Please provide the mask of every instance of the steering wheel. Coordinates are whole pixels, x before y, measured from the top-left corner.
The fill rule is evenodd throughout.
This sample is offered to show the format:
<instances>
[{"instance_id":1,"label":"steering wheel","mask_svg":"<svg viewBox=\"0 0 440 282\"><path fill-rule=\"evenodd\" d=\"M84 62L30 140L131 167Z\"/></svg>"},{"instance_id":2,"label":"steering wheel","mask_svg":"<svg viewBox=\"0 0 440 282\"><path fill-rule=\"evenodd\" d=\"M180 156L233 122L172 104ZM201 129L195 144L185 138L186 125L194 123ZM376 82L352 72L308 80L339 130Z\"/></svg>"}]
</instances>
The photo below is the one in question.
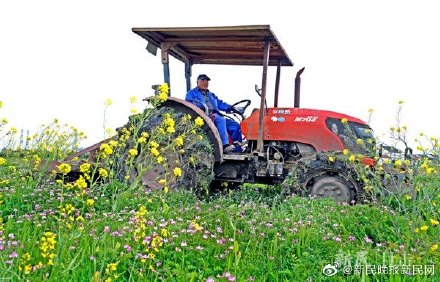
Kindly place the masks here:
<instances>
[{"instance_id":1,"label":"steering wheel","mask_svg":"<svg viewBox=\"0 0 440 282\"><path fill-rule=\"evenodd\" d=\"M239 114L243 119L244 117L244 113L247 108L251 103L251 100L247 99L246 99L239 101L231 105L231 112ZM241 104L245 104L242 106L237 106Z\"/></svg>"}]
</instances>

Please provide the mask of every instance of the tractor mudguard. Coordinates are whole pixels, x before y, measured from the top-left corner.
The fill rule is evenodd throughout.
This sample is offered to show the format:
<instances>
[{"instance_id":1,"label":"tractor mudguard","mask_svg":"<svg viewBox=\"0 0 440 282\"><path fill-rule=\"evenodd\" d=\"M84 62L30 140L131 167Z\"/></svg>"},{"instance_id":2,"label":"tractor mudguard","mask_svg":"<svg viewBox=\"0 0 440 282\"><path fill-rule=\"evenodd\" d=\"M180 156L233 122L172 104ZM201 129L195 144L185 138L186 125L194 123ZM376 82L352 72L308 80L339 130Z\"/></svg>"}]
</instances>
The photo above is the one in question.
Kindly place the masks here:
<instances>
[{"instance_id":1,"label":"tractor mudguard","mask_svg":"<svg viewBox=\"0 0 440 282\"><path fill-rule=\"evenodd\" d=\"M168 107L173 109L178 112L191 115L193 120L198 117L200 117L204 120L204 124L202 128L212 145L214 153L214 157L215 161L221 163L223 160L222 156L223 152L222 144L220 136L217 129L215 125L209 117L201 110L193 104L184 100L173 97L168 97L166 101L162 103L159 107ZM152 100L153 96L143 99L146 101Z\"/></svg>"}]
</instances>

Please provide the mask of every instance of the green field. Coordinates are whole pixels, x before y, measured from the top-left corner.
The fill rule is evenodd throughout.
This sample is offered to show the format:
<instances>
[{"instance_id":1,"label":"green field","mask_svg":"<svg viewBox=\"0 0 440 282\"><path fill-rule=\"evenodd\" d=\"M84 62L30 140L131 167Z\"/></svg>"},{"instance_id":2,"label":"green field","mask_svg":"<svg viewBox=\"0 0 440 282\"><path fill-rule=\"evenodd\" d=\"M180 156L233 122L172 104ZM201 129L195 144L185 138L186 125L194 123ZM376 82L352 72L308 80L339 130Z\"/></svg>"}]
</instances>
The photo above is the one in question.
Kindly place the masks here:
<instances>
[{"instance_id":1,"label":"green field","mask_svg":"<svg viewBox=\"0 0 440 282\"><path fill-rule=\"evenodd\" d=\"M171 113L158 123L156 128L147 132L135 127L120 131L119 138L100 147L98 162L92 163L77 161L82 174L77 180L69 178L73 164L60 163L51 174L43 164L45 159L63 159L76 148L71 142L82 139L77 130L66 130L56 121L34 136L26 150L8 147L1 150L0 163L0 281L440 281L440 179L438 139L434 139L429 151L431 158L423 158L408 165L415 191L382 195L380 186L371 171L359 170L370 194L369 202L350 205L337 203L328 199L313 199L284 193L282 186L246 185L236 188L226 187L219 193L206 195L210 173L196 164L202 161L198 153L207 152L206 139L199 130L201 121L184 116L177 120ZM163 165L164 171L160 189L149 189L139 183L130 169L147 171L157 164ZM183 157L171 165L171 155ZM197 172L188 178L189 169L197 167ZM393 164L400 169L405 163L397 161ZM142 151L137 150L141 145L147 148Z\"/></svg>"}]
</instances>

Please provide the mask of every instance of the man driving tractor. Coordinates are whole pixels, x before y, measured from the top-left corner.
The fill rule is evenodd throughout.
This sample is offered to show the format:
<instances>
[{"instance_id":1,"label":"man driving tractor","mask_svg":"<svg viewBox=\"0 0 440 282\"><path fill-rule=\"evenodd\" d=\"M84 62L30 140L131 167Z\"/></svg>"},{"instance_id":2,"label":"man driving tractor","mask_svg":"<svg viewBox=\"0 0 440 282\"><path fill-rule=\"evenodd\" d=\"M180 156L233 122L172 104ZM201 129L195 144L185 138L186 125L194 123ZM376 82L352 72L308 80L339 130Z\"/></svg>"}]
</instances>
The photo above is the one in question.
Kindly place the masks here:
<instances>
[{"instance_id":1,"label":"man driving tractor","mask_svg":"<svg viewBox=\"0 0 440 282\"><path fill-rule=\"evenodd\" d=\"M242 152L242 148L240 146L242 142L242 134L239 123L230 118L225 118L223 114L219 111L225 111L227 114L233 111L232 106L218 98L213 92L210 92L208 88L210 79L206 74L200 74L197 78L197 86L186 93L185 100L191 102L205 112L205 113L214 123L218 130L222 143L224 153L237 152ZM229 141L229 136L233 140L231 145Z\"/></svg>"}]
</instances>

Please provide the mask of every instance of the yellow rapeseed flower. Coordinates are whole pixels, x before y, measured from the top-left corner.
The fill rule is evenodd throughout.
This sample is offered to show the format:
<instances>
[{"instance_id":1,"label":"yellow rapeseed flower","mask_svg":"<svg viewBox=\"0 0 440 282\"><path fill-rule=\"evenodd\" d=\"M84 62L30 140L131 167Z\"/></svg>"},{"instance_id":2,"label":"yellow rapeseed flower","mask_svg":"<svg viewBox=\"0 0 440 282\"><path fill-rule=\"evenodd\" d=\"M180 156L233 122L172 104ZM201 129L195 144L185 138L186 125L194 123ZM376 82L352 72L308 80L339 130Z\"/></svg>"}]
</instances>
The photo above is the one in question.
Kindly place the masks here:
<instances>
[{"instance_id":1,"label":"yellow rapeseed flower","mask_svg":"<svg viewBox=\"0 0 440 282\"><path fill-rule=\"evenodd\" d=\"M164 102L168 99L168 94L165 92L161 91L158 96L159 96L159 101L163 103Z\"/></svg>"},{"instance_id":2,"label":"yellow rapeseed flower","mask_svg":"<svg viewBox=\"0 0 440 282\"><path fill-rule=\"evenodd\" d=\"M22 260L25 264L26 263L31 259L31 256L29 252L27 252L23 254L21 258L21 262Z\"/></svg>"},{"instance_id":3,"label":"yellow rapeseed flower","mask_svg":"<svg viewBox=\"0 0 440 282\"><path fill-rule=\"evenodd\" d=\"M197 117L194 122L195 122L195 125L200 127L204 125L204 121L201 117Z\"/></svg>"},{"instance_id":4,"label":"yellow rapeseed flower","mask_svg":"<svg viewBox=\"0 0 440 282\"><path fill-rule=\"evenodd\" d=\"M88 185L85 179L81 174L80 177L75 181L74 186L80 188L87 188Z\"/></svg>"},{"instance_id":5,"label":"yellow rapeseed flower","mask_svg":"<svg viewBox=\"0 0 440 282\"><path fill-rule=\"evenodd\" d=\"M108 98L108 99L105 100L105 106L109 106L112 105L113 101L112 100Z\"/></svg>"},{"instance_id":6,"label":"yellow rapeseed flower","mask_svg":"<svg viewBox=\"0 0 440 282\"><path fill-rule=\"evenodd\" d=\"M107 170L103 168L99 168L99 175L104 178L105 178L109 175L108 174Z\"/></svg>"},{"instance_id":7,"label":"yellow rapeseed flower","mask_svg":"<svg viewBox=\"0 0 440 282\"><path fill-rule=\"evenodd\" d=\"M432 167L427 167L426 170L426 174L428 175L433 174L436 170Z\"/></svg>"},{"instance_id":8,"label":"yellow rapeseed flower","mask_svg":"<svg viewBox=\"0 0 440 282\"><path fill-rule=\"evenodd\" d=\"M115 140L110 140L109 143L108 143L111 148L114 148L118 146L118 142Z\"/></svg>"},{"instance_id":9,"label":"yellow rapeseed flower","mask_svg":"<svg viewBox=\"0 0 440 282\"><path fill-rule=\"evenodd\" d=\"M115 134L115 131L111 128L107 128L105 129L107 136L111 136Z\"/></svg>"},{"instance_id":10,"label":"yellow rapeseed flower","mask_svg":"<svg viewBox=\"0 0 440 282\"><path fill-rule=\"evenodd\" d=\"M114 152L113 151L112 147L108 144L103 144L100 146L100 150L106 155L110 155Z\"/></svg>"},{"instance_id":11,"label":"yellow rapeseed flower","mask_svg":"<svg viewBox=\"0 0 440 282\"><path fill-rule=\"evenodd\" d=\"M159 147L159 145L156 141L152 140L154 141L149 142L149 146L153 148L155 148Z\"/></svg>"},{"instance_id":12,"label":"yellow rapeseed flower","mask_svg":"<svg viewBox=\"0 0 440 282\"><path fill-rule=\"evenodd\" d=\"M163 228L161 230L161 235L164 237L168 237L169 233L169 231L167 229Z\"/></svg>"},{"instance_id":13,"label":"yellow rapeseed flower","mask_svg":"<svg viewBox=\"0 0 440 282\"><path fill-rule=\"evenodd\" d=\"M163 245L163 241L161 237L159 236L155 236L152 241L151 244L152 247L157 247L157 246L159 247Z\"/></svg>"},{"instance_id":14,"label":"yellow rapeseed flower","mask_svg":"<svg viewBox=\"0 0 440 282\"><path fill-rule=\"evenodd\" d=\"M191 223L193 227L196 231L200 231L203 229L201 227L197 222L193 221Z\"/></svg>"},{"instance_id":15,"label":"yellow rapeseed flower","mask_svg":"<svg viewBox=\"0 0 440 282\"><path fill-rule=\"evenodd\" d=\"M348 119L346 118L342 118L341 121L342 124L346 124L348 121Z\"/></svg>"},{"instance_id":16,"label":"yellow rapeseed flower","mask_svg":"<svg viewBox=\"0 0 440 282\"><path fill-rule=\"evenodd\" d=\"M178 136L180 137L175 138L175 142L177 147L179 147L183 145L184 144L184 140L182 136Z\"/></svg>"},{"instance_id":17,"label":"yellow rapeseed flower","mask_svg":"<svg viewBox=\"0 0 440 282\"><path fill-rule=\"evenodd\" d=\"M117 270L117 267L118 263L111 263L109 264L108 264L106 269L106 273L109 274L109 273Z\"/></svg>"},{"instance_id":18,"label":"yellow rapeseed flower","mask_svg":"<svg viewBox=\"0 0 440 282\"><path fill-rule=\"evenodd\" d=\"M87 199L86 201L86 205L91 207L95 204L95 200L93 199Z\"/></svg>"},{"instance_id":19,"label":"yellow rapeseed flower","mask_svg":"<svg viewBox=\"0 0 440 282\"><path fill-rule=\"evenodd\" d=\"M177 167L175 168L174 168L173 172L176 177L180 177L182 175L182 171L181 168Z\"/></svg>"},{"instance_id":20,"label":"yellow rapeseed flower","mask_svg":"<svg viewBox=\"0 0 440 282\"><path fill-rule=\"evenodd\" d=\"M145 206L141 205L139 208L139 211L137 212L136 213L137 216L145 216L147 213L147 208Z\"/></svg>"},{"instance_id":21,"label":"yellow rapeseed flower","mask_svg":"<svg viewBox=\"0 0 440 282\"><path fill-rule=\"evenodd\" d=\"M158 155L156 160L158 164L161 164L163 161L164 160L162 156L159 155L159 157Z\"/></svg>"},{"instance_id":22,"label":"yellow rapeseed flower","mask_svg":"<svg viewBox=\"0 0 440 282\"><path fill-rule=\"evenodd\" d=\"M75 207L71 204L66 204L64 208L63 208L60 210L64 213L67 213L69 216L75 209Z\"/></svg>"},{"instance_id":23,"label":"yellow rapeseed flower","mask_svg":"<svg viewBox=\"0 0 440 282\"><path fill-rule=\"evenodd\" d=\"M431 246L430 250L433 252L437 251L439 247L439 245L437 244L435 244Z\"/></svg>"},{"instance_id":24,"label":"yellow rapeseed flower","mask_svg":"<svg viewBox=\"0 0 440 282\"><path fill-rule=\"evenodd\" d=\"M1 157L0 158L0 165L3 165L7 163L5 162L7 162L5 158Z\"/></svg>"},{"instance_id":25,"label":"yellow rapeseed flower","mask_svg":"<svg viewBox=\"0 0 440 282\"><path fill-rule=\"evenodd\" d=\"M150 151L152 155L157 157L158 155L159 157L160 153L157 148L153 147L149 149L151 150Z\"/></svg>"},{"instance_id":26,"label":"yellow rapeseed flower","mask_svg":"<svg viewBox=\"0 0 440 282\"><path fill-rule=\"evenodd\" d=\"M24 272L25 274L29 274L30 273L32 269L32 265L26 265L25 268Z\"/></svg>"},{"instance_id":27,"label":"yellow rapeseed flower","mask_svg":"<svg viewBox=\"0 0 440 282\"><path fill-rule=\"evenodd\" d=\"M165 179L161 179L157 182L159 182L159 184L164 185L166 184L166 180Z\"/></svg>"},{"instance_id":28,"label":"yellow rapeseed flower","mask_svg":"<svg viewBox=\"0 0 440 282\"><path fill-rule=\"evenodd\" d=\"M137 97L136 96L132 96L129 98L131 103L133 104L137 102Z\"/></svg>"},{"instance_id":29,"label":"yellow rapeseed flower","mask_svg":"<svg viewBox=\"0 0 440 282\"><path fill-rule=\"evenodd\" d=\"M167 127L167 132L170 133L174 133L175 132L175 128L171 126Z\"/></svg>"},{"instance_id":30,"label":"yellow rapeseed flower","mask_svg":"<svg viewBox=\"0 0 440 282\"><path fill-rule=\"evenodd\" d=\"M173 127L175 126L175 122L174 119L168 116L168 117L165 118L164 123L166 126Z\"/></svg>"},{"instance_id":31,"label":"yellow rapeseed flower","mask_svg":"<svg viewBox=\"0 0 440 282\"><path fill-rule=\"evenodd\" d=\"M53 265L53 260L55 256L54 252L56 244L56 234L55 234L51 232L44 232L43 236L41 238L40 242L40 246L41 256L49 261L46 264L50 266Z\"/></svg>"},{"instance_id":32,"label":"yellow rapeseed flower","mask_svg":"<svg viewBox=\"0 0 440 282\"><path fill-rule=\"evenodd\" d=\"M192 155L189 159L189 163L193 165L195 164L195 159Z\"/></svg>"},{"instance_id":33,"label":"yellow rapeseed flower","mask_svg":"<svg viewBox=\"0 0 440 282\"><path fill-rule=\"evenodd\" d=\"M421 232L422 231L426 231L429 227L426 225L424 225L420 227Z\"/></svg>"},{"instance_id":34,"label":"yellow rapeseed flower","mask_svg":"<svg viewBox=\"0 0 440 282\"><path fill-rule=\"evenodd\" d=\"M142 144L146 144L146 138L142 136L140 137L139 137L137 141L138 141L138 143Z\"/></svg>"},{"instance_id":35,"label":"yellow rapeseed flower","mask_svg":"<svg viewBox=\"0 0 440 282\"><path fill-rule=\"evenodd\" d=\"M349 150L347 149L345 149L342 151L343 155L348 155L349 154Z\"/></svg>"},{"instance_id":36,"label":"yellow rapeseed flower","mask_svg":"<svg viewBox=\"0 0 440 282\"><path fill-rule=\"evenodd\" d=\"M71 170L71 166L69 164L63 163L58 166L57 167L60 172L65 175L69 173Z\"/></svg>"},{"instance_id":37,"label":"yellow rapeseed flower","mask_svg":"<svg viewBox=\"0 0 440 282\"><path fill-rule=\"evenodd\" d=\"M80 165L80 172L85 173L89 173L91 169L91 164L89 163L84 163Z\"/></svg>"},{"instance_id":38,"label":"yellow rapeseed flower","mask_svg":"<svg viewBox=\"0 0 440 282\"><path fill-rule=\"evenodd\" d=\"M354 162L356 158L355 159L355 155L352 154L351 156L350 154L349 161Z\"/></svg>"},{"instance_id":39,"label":"yellow rapeseed flower","mask_svg":"<svg viewBox=\"0 0 440 282\"><path fill-rule=\"evenodd\" d=\"M137 155L138 155L138 151L135 149L133 148L129 150L128 153L129 155L133 157Z\"/></svg>"},{"instance_id":40,"label":"yellow rapeseed flower","mask_svg":"<svg viewBox=\"0 0 440 282\"><path fill-rule=\"evenodd\" d=\"M430 223L434 226L435 226L439 225L439 221L431 218L430 221Z\"/></svg>"},{"instance_id":41,"label":"yellow rapeseed flower","mask_svg":"<svg viewBox=\"0 0 440 282\"><path fill-rule=\"evenodd\" d=\"M334 156L329 156L328 159L330 162L334 162L335 160Z\"/></svg>"},{"instance_id":42,"label":"yellow rapeseed flower","mask_svg":"<svg viewBox=\"0 0 440 282\"><path fill-rule=\"evenodd\" d=\"M158 90L162 92L169 93L169 85L166 83L162 84L161 84L158 89Z\"/></svg>"}]
</instances>

